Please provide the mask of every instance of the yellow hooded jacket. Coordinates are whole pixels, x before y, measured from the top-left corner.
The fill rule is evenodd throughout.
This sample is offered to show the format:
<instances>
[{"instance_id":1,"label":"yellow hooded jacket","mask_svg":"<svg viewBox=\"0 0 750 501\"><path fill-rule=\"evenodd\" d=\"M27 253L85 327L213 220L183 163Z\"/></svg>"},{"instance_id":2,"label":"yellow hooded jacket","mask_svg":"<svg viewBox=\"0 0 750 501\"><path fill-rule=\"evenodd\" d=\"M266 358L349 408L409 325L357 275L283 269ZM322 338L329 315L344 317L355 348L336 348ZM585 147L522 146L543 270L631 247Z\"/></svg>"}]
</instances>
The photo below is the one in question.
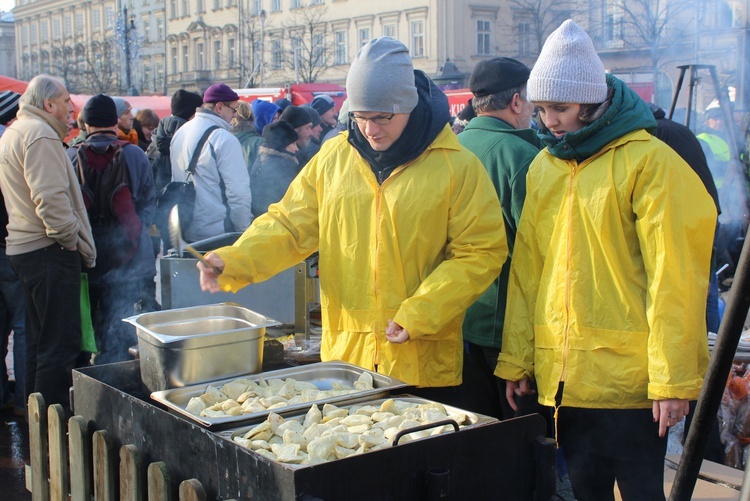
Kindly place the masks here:
<instances>
[{"instance_id":1,"label":"yellow hooded jacket","mask_svg":"<svg viewBox=\"0 0 750 501\"><path fill-rule=\"evenodd\" d=\"M508 252L500 205L492 184L480 161L460 144L447 124L429 147L411 163L398 167L380 186L369 165L347 141L347 133L329 140L294 180L282 200L253 222L235 245L215 251L227 263L218 283L226 291L235 291L248 284L263 281L319 250L319 263L323 328L321 360L338 359L392 376L413 385L425 387L453 386L461 383L462 357L462 322L466 308L489 286L499 273ZM384 332L391 318L410 333L410 340L403 344L387 343Z\"/></svg>"},{"instance_id":2,"label":"yellow hooded jacket","mask_svg":"<svg viewBox=\"0 0 750 501\"><path fill-rule=\"evenodd\" d=\"M559 159L544 149L531 164L527 180L527 196L516 239L502 349L495 375L513 382L534 375L541 403L552 407L559 382L565 382L561 405L588 408L650 408L652 399L696 399L702 384L708 360L705 311L716 208L699 178L675 152L642 129L616 139L585 161Z\"/></svg>"}]
</instances>

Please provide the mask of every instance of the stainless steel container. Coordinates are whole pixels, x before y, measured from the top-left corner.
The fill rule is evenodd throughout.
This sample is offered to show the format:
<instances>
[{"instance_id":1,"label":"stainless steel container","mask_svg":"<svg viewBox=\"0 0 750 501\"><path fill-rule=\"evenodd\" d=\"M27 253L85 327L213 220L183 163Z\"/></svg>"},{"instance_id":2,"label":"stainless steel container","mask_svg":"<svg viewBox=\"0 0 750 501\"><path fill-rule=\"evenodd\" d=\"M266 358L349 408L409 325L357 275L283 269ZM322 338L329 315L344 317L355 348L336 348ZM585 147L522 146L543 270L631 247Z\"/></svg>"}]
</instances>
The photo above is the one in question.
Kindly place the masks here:
<instances>
[{"instance_id":1,"label":"stainless steel container","mask_svg":"<svg viewBox=\"0 0 750 501\"><path fill-rule=\"evenodd\" d=\"M261 379L267 380L292 378L298 381L311 383L321 390L329 390L337 383L351 387L363 373L369 373L373 379L373 388L346 395L322 398L318 401L301 403L274 409L273 413L286 414L308 409L312 403L323 404L347 401L357 398L375 398L386 395L390 391L406 387L406 382L350 364L338 361L327 361L261 373L259 376L244 378L257 382ZM186 407L192 397L200 397L206 390L209 384L200 384L151 393L151 398L163 405L173 412L178 413L204 426L217 428L242 422L256 422L266 418L271 410L233 416L229 415L220 417L203 417L189 412ZM236 377L223 380L211 381L211 385L219 389L225 384L236 380Z\"/></svg>"},{"instance_id":2,"label":"stainless steel container","mask_svg":"<svg viewBox=\"0 0 750 501\"><path fill-rule=\"evenodd\" d=\"M279 322L233 303L223 303L145 313L123 320L136 326L141 364L141 375L143 382L150 391L158 391L247 374L257 373L262 369L264 335L267 327L279 325Z\"/></svg>"}]
</instances>

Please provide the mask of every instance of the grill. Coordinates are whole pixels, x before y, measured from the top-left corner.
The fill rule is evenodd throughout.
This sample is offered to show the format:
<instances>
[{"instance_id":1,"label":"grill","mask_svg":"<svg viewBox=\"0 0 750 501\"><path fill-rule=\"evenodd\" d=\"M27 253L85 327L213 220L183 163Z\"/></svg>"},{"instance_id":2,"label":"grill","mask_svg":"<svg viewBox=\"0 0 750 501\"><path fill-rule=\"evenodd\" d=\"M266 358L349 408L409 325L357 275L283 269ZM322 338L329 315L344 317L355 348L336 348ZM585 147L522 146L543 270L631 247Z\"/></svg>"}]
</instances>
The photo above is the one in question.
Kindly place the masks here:
<instances>
[{"instance_id":1,"label":"grill","mask_svg":"<svg viewBox=\"0 0 750 501\"><path fill-rule=\"evenodd\" d=\"M301 467L276 462L232 442L227 434L207 429L150 401L147 390L141 382L139 361L134 361L78 369L73 372L73 411L100 429L107 429L119 445L133 444L142 452L145 462L163 461L172 466L174 478L197 478L205 488L208 499L295 500L372 500L395 499L422 500L445 499L549 499L555 488L555 454L553 444L541 438L545 431L545 420L537 414L505 421L487 420L462 429L380 450L325 463Z\"/></svg>"}]
</instances>

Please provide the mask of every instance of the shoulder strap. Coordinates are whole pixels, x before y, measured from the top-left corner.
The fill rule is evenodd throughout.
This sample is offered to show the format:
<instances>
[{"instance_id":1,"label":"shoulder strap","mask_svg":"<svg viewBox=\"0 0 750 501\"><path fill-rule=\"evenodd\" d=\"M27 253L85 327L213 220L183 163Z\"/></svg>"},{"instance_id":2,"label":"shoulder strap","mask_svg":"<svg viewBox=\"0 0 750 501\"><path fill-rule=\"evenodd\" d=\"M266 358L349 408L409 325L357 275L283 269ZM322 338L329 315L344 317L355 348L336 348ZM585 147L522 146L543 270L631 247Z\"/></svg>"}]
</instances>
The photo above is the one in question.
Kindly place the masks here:
<instances>
[{"instance_id":1,"label":"shoulder strap","mask_svg":"<svg viewBox=\"0 0 750 501\"><path fill-rule=\"evenodd\" d=\"M220 127L216 125L213 125L206 130L197 145L191 158L189 165L186 170L189 175L193 175L195 171L200 154L201 153L205 143L208 139L211 133Z\"/></svg>"}]
</instances>

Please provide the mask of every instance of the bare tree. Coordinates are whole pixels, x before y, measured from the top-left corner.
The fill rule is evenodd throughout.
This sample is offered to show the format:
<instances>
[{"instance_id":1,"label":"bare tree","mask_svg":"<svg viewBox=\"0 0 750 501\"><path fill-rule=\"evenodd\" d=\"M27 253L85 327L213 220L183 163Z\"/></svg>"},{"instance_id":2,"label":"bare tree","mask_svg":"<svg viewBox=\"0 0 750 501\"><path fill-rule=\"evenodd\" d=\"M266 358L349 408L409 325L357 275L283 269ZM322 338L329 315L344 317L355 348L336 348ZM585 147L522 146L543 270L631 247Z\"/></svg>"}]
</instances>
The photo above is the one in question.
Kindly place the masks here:
<instances>
[{"instance_id":1,"label":"bare tree","mask_svg":"<svg viewBox=\"0 0 750 501\"><path fill-rule=\"evenodd\" d=\"M509 4L513 13L512 20L514 24L513 28L518 46L518 52L519 56L538 55L548 35L566 19L571 17L576 8L575 0L510 0Z\"/></svg>"},{"instance_id":2,"label":"bare tree","mask_svg":"<svg viewBox=\"0 0 750 501\"><path fill-rule=\"evenodd\" d=\"M251 0L239 0L239 6L238 33L239 53L235 61L227 60L225 65L229 68L236 67L238 74L238 86L251 88L259 85L262 35L263 29L260 14L253 11L250 6ZM227 58L231 57L227 53Z\"/></svg>"},{"instance_id":3,"label":"bare tree","mask_svg":"<svg viewBox=\"0 0 750 501\"><path fill-rule=\"evenodd\" d=\"M287 34L292 43L292 48L284 59L289 69L295 70L295 80L300 80L305 83L313 83L325 70L331 66L331 55L327 48L329 44L330 38L325 17L327 9L324 5L314 4L308 4L295 10L291 18L284 26Z\"/></svg>"},{"instance_id":4,"label":"bare tree","mask_svg":"<svg viewBox=\"0 0 750 501\"><path fill-rule=\"evenodd\" d=\"M110 94L118 89L118 82L119 66L117 63L117 48L113 40L109 40L101 43L94 42L80 54L85 64L84 68L85 84L84 89L91 94Z\"/></svg>"},{"instance_id":5,"label":"bare tree","mask_svg":"<svg viewBox=\"0 0 750 501\"><path fill-rule=\"evenodd\" d=\"M82 93L83 76L77 61L77 54L81 51L68 40L63 39L58 43L52 43L49 50L50 55L49 68L50 73L58 77L64 81L69 92L75 94Z\"/></svg>"},{"instance_id":6,"label":"bare tree","mask_svg":"<svg viewBox=\"0 0 750 501\"><path fill-rule=\"evenodd\" d=\"M605 39L621 41L623 47L632 50L645 50L648 54L650 66L655 82L662 67L679 59L684 59L684 47L679 48L686 40L692 42L692 37L688 35L693 33L692 9L694 5L689 2L677 2L666 0L613 0L609 7L611 12L605 16Z\"/></svg>"}]
</instances>

